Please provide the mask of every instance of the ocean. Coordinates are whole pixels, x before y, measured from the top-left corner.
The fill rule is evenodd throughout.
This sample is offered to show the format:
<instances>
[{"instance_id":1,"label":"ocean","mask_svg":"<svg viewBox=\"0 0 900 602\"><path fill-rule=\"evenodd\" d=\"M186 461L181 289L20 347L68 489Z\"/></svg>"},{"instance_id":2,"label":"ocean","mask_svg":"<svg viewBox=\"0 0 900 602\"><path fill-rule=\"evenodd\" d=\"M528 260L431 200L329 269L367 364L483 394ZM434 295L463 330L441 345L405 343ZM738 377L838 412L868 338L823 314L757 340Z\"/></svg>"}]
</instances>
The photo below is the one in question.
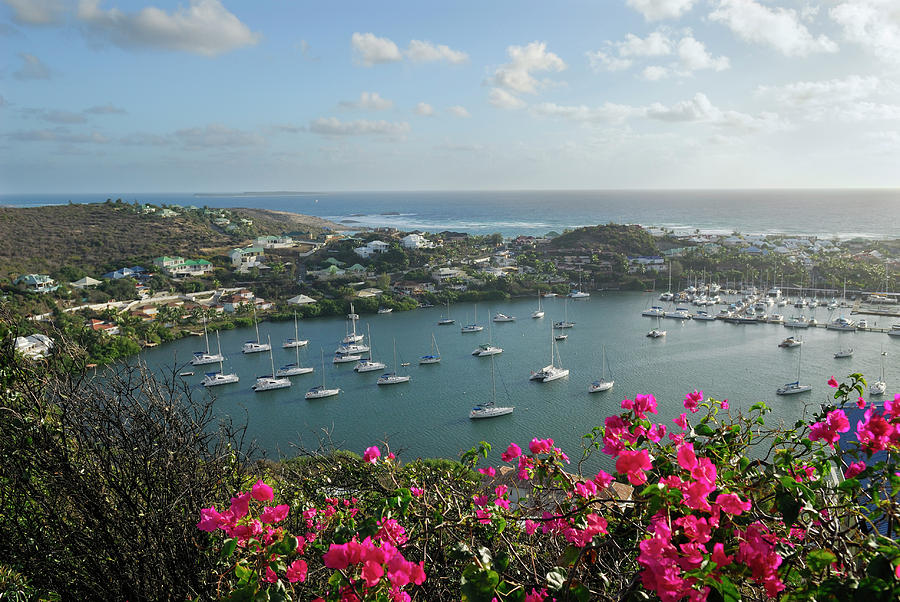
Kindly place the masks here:
<instances>
[{"instance_id":1,"label":"ocean","mask_svg":"<svg viewBox=\"0 0 900 602\"><path fill-rule=\"evenodd\" d=\"M388 226L403 230L443 231L452 230L476 234L539 235L575 227L613 222L709 233L723 233L811 235L840 238L897 239L900 220L900 190L888 189L791 190L719 190L471 191L430 192L338 192L217 194L108 192L92 194L0 194L0 205L18 206L94 202L120 198L127 201L219 207L249 207L296 212L333 220L350 228Z\"/></svg>"}]
</instances>

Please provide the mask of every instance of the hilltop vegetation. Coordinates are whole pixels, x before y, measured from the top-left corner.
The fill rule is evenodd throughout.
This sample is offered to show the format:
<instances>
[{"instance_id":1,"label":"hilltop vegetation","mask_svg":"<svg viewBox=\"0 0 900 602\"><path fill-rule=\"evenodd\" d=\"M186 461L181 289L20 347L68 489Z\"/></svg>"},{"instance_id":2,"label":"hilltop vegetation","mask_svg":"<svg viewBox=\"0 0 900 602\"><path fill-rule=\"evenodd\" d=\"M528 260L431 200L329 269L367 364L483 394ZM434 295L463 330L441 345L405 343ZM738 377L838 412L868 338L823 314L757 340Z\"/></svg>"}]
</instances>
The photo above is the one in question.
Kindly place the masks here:
<instances>
[{"instance_id":1,"label":"hilltop vegetation","mask_svg":"<svg viewBox=\"0 0 900 602\"><path fill-rule=\"evenodd\" d=\"M611 224L583 227L563 234L553 239L550 246L556 249L572 249L576 248L591 249L597 251L610 251L627 255L654 255L658 253L657 245L652 236L640 226L615 224Z\"/></svg>"},{"instance_id":2,"label":"hilltop vegetation","mask_svg":"<svg viewBox=\"0 0 900 602\"><path fill-rule=\"evenodd\" d=\"M213 216L202 210L180 212L170 217L140 211L138 205L110 201L105 203L18 208L0 207L0 275L55 272L61 265L91 271L147 261L162 255L203 256L222 252L254 236L300 230L318 233L325 227L334 225L324 220L293 214L285 214L256 209L236 209L228 211L238 217L252 221L228 232L213 223Z\"/></svg>"}]
</instances>

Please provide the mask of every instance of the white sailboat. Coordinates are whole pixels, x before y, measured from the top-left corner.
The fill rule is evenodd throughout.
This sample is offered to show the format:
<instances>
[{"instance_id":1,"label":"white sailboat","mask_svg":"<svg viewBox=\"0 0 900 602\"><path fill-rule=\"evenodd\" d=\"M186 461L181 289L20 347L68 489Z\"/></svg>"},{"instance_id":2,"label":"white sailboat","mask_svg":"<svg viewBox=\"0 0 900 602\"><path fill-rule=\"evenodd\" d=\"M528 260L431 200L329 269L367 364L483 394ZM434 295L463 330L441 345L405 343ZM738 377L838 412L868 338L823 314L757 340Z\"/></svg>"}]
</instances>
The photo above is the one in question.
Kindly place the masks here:
<instances>
[{"instance_id":1,"label":"white sailboat","mask_svg":"<svg viewBox=\"0 0 900 602\"><path fill-rule=\"evenodd\" d=\"M216 354L212 354L210 350L208 335L207 321L204 315L204 334L206 345L206 351L197 351L193 353L193 357L190 363L194 366L221 362L224 358L220 351Z\"/></svg>"},{"instance_id":2,"label":"white sailboat","mask_svg":"<svg viewBox=\"0 0 900 602\"><path fill-rule=\"evenodd\" d=\"M355 313L353 302L350 305L350 313L347 315L352 327L352 332L348 332L341 342L346 345L357 343L364 338L362 334L357 334L356 329L356 322L359 318L359 315Z\"/></svg>"},{"instance_id":3,"label":"white sailboat","mask_svg":"<svg viewBox=\"0 0 900 602\"><path fill-rule=\"evenodd\" d=\"M322 360L322 385L309 389L305 395L306 400L323 398L337 395L341 392L341 388L326 388L325 381L324 349L321 350Z\"/></svg>"},{"instance_id":4,"label":"white sailboat","mask_svg":"<svg viewBox=\"0 0 900 602\"><path fill-rule=\"evenodd\" d=\"M394 363L395 369L393 372L385 373L377 380L377 385L387 385L403 383L410 381L410 376L406 375L400 375L396 372L398 364L397 360L396 341L394 338Z\"/></svg>"},{"instance_id":5,"label":"white sailboat","mask_svg":"<svg viewBox=\"0 0 900 602\"><path fill-rule=\"evenodd\" d=\"M886 385L884 369L884 358L887 354L882 349L881 354L881 376L879 380L874 382L869 385L869 389L868 391L870 396L879 396L884 394L886 390Z\"/></svg>"},{"instance_id":6,"label":"white sailboat","mask_svg":"<svg viewBox=\"0 0 900 602\"><path fill-rule=\"evenodd\" d=\"M606 378L606 363L605 344L602 348L601 373L601 378L592 382L588 390L589 393L595 393L609 390L614 386L614 381L611 377L608 381Z\"/></svg>"},{"instance_id":7,"label":"white sailboat","mask_svg":"<svg viewBox=\"0 0 900 602\"><path fill-rule=\"evenodd\" d=\"M496 406L496 393L494 369L494 360L491 356L492 397L490 402L479 404L473 407L469 414L470 419L480 419L491 418L513 413L514 407L502 407Z\"/></svg>"},{"instance_id":8,"label":"white sailboat","mask_svg":"<svg viewBox=\"0 0 900 602\"><path fill-rule=\"evenodd\" d=\"M482 344L472 352L472 355L479 357L485 357L494 355L504 352L501 347L493 345L492 338L492 328L489 328L489 343L485 344Z\"/></svg>"},{"instance_id":9,"label":"white sailboat","mask_svg":"<svg viewBox=\"0 0 900 602\"><path fill-rule=\"evenodd\" d=\"M282 347L286 349L293 348L301 347L307 345L309 341L299 339L298 325L297 318L297 313L294 311L295 335L293 338L289 338L284 341Z\"/></svg>"},{"instance_id":10,"label":"white sailboat","mask_svg":"<svg viewBox=\"0 0 900 602\"><path fill-rule=\"evenodd\" d=\"M246 354L270 351L271 349L271 344L261 344L256 313L255 304L253 306L253 316L256 334L256 341L248 341L243 344L242 349L242 353Z\"/></svg>"},{"instance_id":11,"label":"white sailboat","mask_svg":"<svg viewBox=\"0 0 900 602\"><path fill-rule=\"evenodd\" d=\"M368 372L378 370L383 370L386 366L384 363L372 360L372 349L374 346L371 337L369 325L367 323L367 330L369 346L369 352L368 359L358 361L353 370L359 373Z\"/></svg>"},{"instance_id":12,"label":"white sailboat","mask_svg":"<svg viewBox=\"0 0 900 602\"><path fill-rule=\"evenodd\" d=\"M239 377L236 373L224 374L223 365L224 357L220 362L220 367L219 371L215 372L206 373L201 383L204 387L208 387L234 383L239 382ZM218 331L216 331L218 353L221 357L221 345Z\"/></svg>"},{"instance_id":13,"label":"white sailboat","mask_svg":"<svg viewBox=\"0 0 900 602\"><path fill-rule=\"evenodd\" d=\"M662 293L659 297L659 300L668 302L673 301L675 297L673 293L671 292L672 288L671 284L672 272L672 265L670 260L669 265L668 287L667 292Z\"/></svg>"},{"instance_id":14,"label":"white sailboat","mask_svg":"<svg viewBox=\"0 0 900 602\"><path fill-rule=\"evenodd\" d=\"M553 324L553 329L563 329L572 328L575 324L575 322L569 322L567 314L567 297L564 301L564 321L558 321Z\"/></svg>"},{"instance_id":15,"label":"white sailboat","mask_svg":"<svg viewBox=\"0 0 900 602\"><path fill-rule=\"evenodd\" d=\"M800 373L802 357L802 345L798 357L798 367L797 380L786 384L776 390L776 395L788 395L806 392L811 390L811 385L805 384L800 384Z\"/></svg>"},{"instance_id":16,"label":"white sailboat","mask_svg":"<svg viewBox=\"0 0 900 602\"><path fill-rule=\"evenodd\" d=\"M561 361L557 347L551 329L551 335L550 339L551 345L550 364L546 366L539 371L531 373L530 380L536 380L544 383L568 376L569 370L561 367ZM555 365L554 361L559 364Z\"/></svg>"},{"instance_id":17,"label":"white sailboat","mask_svg":"<svg viewBox=\"0 0 900 602\"><path fill-rule=\"evenodd\" d=\"M461 333L469 333L478 332L482 331L484 327L477 324L477 302L474 306L474 313L475 317L474 322L467 325L461 326Z\"/></svg>"},{"instance_id":18,"label":"white sailboat","mask_svg":"<svg viewBox=\"0 0 900 602\"><path fill-rule=\"evenodd\" d=\"M538 307L533 313L532 311L531 317L535 319L542 318L544 317L545 313L542 308L542 304L541 300L542 298L538 290Z\"/></svg>"},{"instance_id":19,"label":"white sailboat","mask_svg":"<svg viewBox=\"0 0 900 602\"><path fill-rule=\"evenodd\" d=\"M660 338L666 336L666 331L661 329L660 321L660 317L657 315L657 324L656 328L650 330L646 336L652 338Z\"/></svg>"},{"instance_id":20,"label":"white sailboat","mask_svg":"<svg viewBox=\"0 0 900 602\"><path fill-rule=\"evenodd\" d=\"M420 365L425 364L435 364L441 361L440 351L437 344L433 332L431 338L431 350L429 354L420 357L419 362Z\"/></svg>"},{"instance_id":21,"label":"white sailboat","mask_svg":"<svg viewBox=\"0 0 900 602\"><path fill-rule=\"evenodd\" d=\"M447 311L446 316L442 317L437 323L439 325L450 325L455 323L455 319L450 317L450 303L448 298L447 305Z\"/></svg>"},{"instance_id":22,"label":"white sailboat","mask_svg":"<svg viewBox=\"0 0 900 602\"><path fill-rule=\"evenodd\" d=\"M302 345L291 345L295 350L296 358L294 363L290 363L283 366L275 373L275 377L284 377L301 375L314 372L314 367L303 367L300 362L299 350L301 346L306 345L309 341L302 341ZM299 342L297 320L295 312L295 337L287 341ZM283 347L288 348L287 343Z\"/></svg>"},{"instance_id":23,"label":"white sailboat","mask_svg":"<svg viewBox=\"0 0 900 602\"><path fill-rule=\"evenodd\" d=\"M835 353L834 356L835 359L846 358L852 357L854 351L852 347L847 349L842 349Z\"/></svg>"},{"instance_id":24,"label":"white sailboat","mask_svg":"<svg viewBox=\"0 0 900 602\"><path fill-rule=\"evenodd\" d=\"M287 378L275 376L274 361L271 348L270 338L268 338L271 369L271 374L257 377L256 382L252 388L255 392L259 392L290 387L292 382Z\"/></svg>"},{"instance_id":25,"label":"white sailboat","mask_svg":"<svg viewBox=\"0 0 900 602\"><path fill-rule=\"evenodd\" d=\"M516 318L514 316L510 316L503 313L498 312L493 318L493 322L510 322L515 321Z\"/></svg>"}]
</instances>

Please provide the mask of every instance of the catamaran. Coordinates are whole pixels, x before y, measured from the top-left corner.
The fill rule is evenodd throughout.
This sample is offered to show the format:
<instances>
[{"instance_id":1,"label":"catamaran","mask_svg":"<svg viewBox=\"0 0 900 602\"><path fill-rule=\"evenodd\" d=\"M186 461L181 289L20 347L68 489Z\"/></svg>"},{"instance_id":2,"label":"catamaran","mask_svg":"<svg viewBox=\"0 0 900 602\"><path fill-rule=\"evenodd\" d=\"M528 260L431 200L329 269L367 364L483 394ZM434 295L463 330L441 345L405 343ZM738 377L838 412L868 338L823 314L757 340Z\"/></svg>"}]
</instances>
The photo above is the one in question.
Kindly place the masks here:
<instances>
[{"instance_id":1,"label":"catamaran","mask_svg":"<svg viewBox=\"0 0 900 602\"><path fill-rule=\"evenodd\" d=\"M501 347L493 345L492 340L492 328L489 328L489 344L482 344L472 352L472 355L479 357L483 357L495 355L504 352Z\"/></svg>"},{"instance_id":2,"label":"catamaran","mask_svg":"<svg viewBox=\"0 0 900 602\"><path fill-rule=\"evenodd\" d=\"M201 383L204 387L208 387L239 382L239 377L236 373L224 374L223 367L223 359L219 361L220 367L219 371L215 372L206 373ZM218 329L216 332L218 353L221 357L221 346Z\"/></svg>"},{"instance_id":3,"label":"catamaran","mask_svg":"<svg viewBox=\"0 0 900 602\"><path fill-rule=\"evenodd\" d=\"M367 330L369 345L370 346L369 351L368 359L363 360L359 360L354 369L357 373L360 373L378 370L383 370L386 366L384 363L372 360L372 349L374 346L372 342L369 326L367 323Z\"/></svg>"},{"instance_id":4,"label":"catamaran","mask_svg":"<svg viewBox=\"0 0 900 602\"><path fill-rule=\"evenodd\" d=\"M434 364L439 363L441 359L440 352L433 333L432 332L431 339L431 350L429 354L421 356L419 360L419 365L426 364Z\"/></svg>"},{"instance_id":5,"label":"catamaran","mask_svg":"<svg viewBox=\"0 0 900 602\"><path fill-rule=\"evenodd\" d=\"M652 338L660 338L666 336L666 331L661 329L660 320L659 316L657 316L657 324L656 328L651 329L646 336Z\"/></svg>"},{"instance_id":6,"label":"catamaran","mask_svg":"<svg viewBox=\"0 0 900 602\"><path fill-rule=\"evenodd\" d=\"M592 382L588 390L589 393L595 393L609 390L614 386L614 381L611 377L608 381L606 378L606 362L605 345L602 348L601 373L601 378Z\"/></svg>"},{"instance_id":7,"label":"catamaran","mask_svg":"<svg viewBox=\"0 0 900 602\"><path fill-rule=\"evenodd\" d=\"M214 354L211 353L209 344L207 324L206 318L204 316L204 334L206 345L206 351L197 351L193 353L193 357L190 363L194 366L221 362L224 358L221 352Z\"/></svg>"},{"instance_id":8,"label":"catamaran","mask_svg":"<svg viewBox=\"0 0 900 602\"><path fill-rule=\"evenodd\" d=\"M341 392L341 388L326 388L325 383L324 349L321 350L322 360L322 385L309 389L305 395L306 400L323 398L337 395Z\"/></svg>"},{"instance_id":9,"label":"catamaran","mask_svg":"<svg viewBox=\"0 0 900 602\"><path fill-rule=\"evenodd\" d=\"M410 381L410 376L406 375L398 375L396 371L398 365L396 347L396 340L394 340L394 363L395 369L393 372L385 373L377 380L377 385L387 385L403 383Z\"/></svg>"},{"instance_id":10,"label":"catamaran","mask_svg":"<svg viewBox=\"0 0 900 602\"><path fill-rule=\"evenodd\" d=\"M271 344L261 344L256 313L255 304L253 306L253 317L256 334L256 341L248 341L243 344L241 352L245 354L271 351Z\"/></svg>"},{"instance_id":11,"label":"catamaran","mask_svg":"<svg viewBox=\"0 0 900 602\"><path fill-rule=\"evenodd\" d=\"M252 388L255 392L259 392L290 387L292 382L287 378L275 376L274 361L271 348L270 337L268 343L270 356L271 374L257 377L256 382Z\"/></svg>"},{"instance_id":12,"label":"catamaran","mask_svg":"<svg viewBox=\"0 0 900 602\"><path fill-rule=\"evenodd\" d=\"M500 407L495 405L496 399L496 394L494 370L494 360L491 356L492 395L490 402L479 404L473 407L469 414L470 419L480 419L496 417L512 413L515 407Z\"/></svg>"},{"instance_id":13,"label":"catamaran","mask_svg":"<svg viewBox=\"0 0 900 602\"><path fill-rule=\"evenodd\" d=\"M514 316L510 316L503 313L497 312L493 318L493 322L510 322L515 321L516 318Z\"/></svg>"},{"instance_id":14,"label":"catamaran","mask_svg":"<svg viewBox=\"0 0 900 602\"><path fill-rule=\"evenodd\" d=\"M569 370L561 367L561 361L557 347L551 330L551 350L550 364L546 366L539 371L531 373L530 380L536 380L545 383L565 377L569 375ZM554 365L554 358L556 361L559 365Z\"/></svg>"},{"instance_id":15,"label":"catamaran","mask_svg":"<svg viewBox=\"0 0 900 602\"><path fill-rule=\"evenodd\" d=\"M309 341L299 339L297 316L296 312L294 312L295 334L294 338L289 338L284 341L282 347L286 349L302 347L307 345Z\"/></svg>"}]
</instances>

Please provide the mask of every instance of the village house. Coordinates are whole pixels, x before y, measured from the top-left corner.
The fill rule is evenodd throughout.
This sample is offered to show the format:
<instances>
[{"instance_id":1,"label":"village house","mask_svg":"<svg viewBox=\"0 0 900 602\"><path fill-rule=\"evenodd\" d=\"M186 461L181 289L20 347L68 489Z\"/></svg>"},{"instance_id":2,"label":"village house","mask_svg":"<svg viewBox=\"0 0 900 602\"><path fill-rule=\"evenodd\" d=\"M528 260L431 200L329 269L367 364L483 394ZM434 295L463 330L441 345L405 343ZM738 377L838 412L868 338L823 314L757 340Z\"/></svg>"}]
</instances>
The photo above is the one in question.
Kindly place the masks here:
<instances>
[{"instance_id":1,"label":"village house","mask_svg":"<svg viewBox=\"0 0 900 602\"><path fill-rule=\"evenodd\" d=\"M200 276L208 274L213 272L214 267L208 260L187 260L179 256L172 257L164 256L153 260L154 265L170 276L175 277Z\"/></svg>"},{"instance_id":2,"label":"village house","mask_svg":"<svg viewBox=\"0 0 900 602\"><path fill-rule=\"evenodd\" d=\"M48 336L41 334L32 334L34 335L16 337L15 344L15 351L30 359L41 359L48 355L54 344L52 340Z\"/></svg>"},{"instance_id":3,"label":"village house","mask_svg":"<svg viewBox=\"0 0 900 602\"><path fill-rule=\"evenodd\" d=\"M389 249L389 244L379 240L374 240L361 247L355 248L354 252L362 258L367 259L375 254L387 252Z\"/></svg>"},{"instance_id":4,"label":"village house","mask_svg":"<svg viewBox=\"0 0 900 602\"><path fill-rule=\"evenodd\" d=\"M440 283L449 278L458 278L466 275L463 271L457 268L447 267L441 267L431 273L431 277L435 282Z\"/></svg>"},{"instance_id":5,"label":"village house","mask_svg":"<svg viewBox=\"0 0 900 602\"><path fill-rule=\"evenodd\" d=\"M251 246L244 248L235 248L228 254L233 266L239 273L245 273L255 267L260 269L268 267L264 265L265 256L263 248L258 246Z\"/></svg>"},{"instance_id":6,"label":"village house","mask_svg":"<svg viewBox=\"0 0 900 602\"><path fill-rule=\"evenodd\" d=\"M231 295L220 298L220 302L223 306L226 313L235 313L241 306L248 304L254 303L255 295L247 289L241 289L241 290Z\"/></svg>"},{"instance_id":7,"label":"village house","mask_svg":"<svg viewBox=\"0 0 900 602\"><path fill-rule=\"evenodd\" d=\"M86 327L96 332L99 332L106 335L116 335L120 333L119 327L117 324L96 318L92 318L87 322Z\"/></svg>"},{"instance_id":8,"label":"village house","mask_svg":"<svg viewBox=\"0 0 900 602\"><path fill-rule=\"evenodd\" d=\"M277 236L270 235L266 236L261 236L256 239L255 246L262 247L265 249L288 248L293 247L295 243L294 239L290 236Z\"/></svg>"},{"instance_id":9,"label":"village house","mask_svg":"<svg viewBox=\"0 0 900 602\"><path fill-rule=\"evenodd\" d=\"M412 233L401 238L400 241L401 246L405 249L433 248L434 245L423 236L417 233Z\"/></svg>"},{"instance_id":10,"label":"village house","mask_svg":"<svg viewBox=\"0 0 900 602\"><path fill-rule=\"evenodd\" d=\"M28 274L17 277L13 284L16 285L23 284L29 292L40 293L46 293L55 291L60 287L49 275L39 274Z\"/></svg>"}]
</instances>

